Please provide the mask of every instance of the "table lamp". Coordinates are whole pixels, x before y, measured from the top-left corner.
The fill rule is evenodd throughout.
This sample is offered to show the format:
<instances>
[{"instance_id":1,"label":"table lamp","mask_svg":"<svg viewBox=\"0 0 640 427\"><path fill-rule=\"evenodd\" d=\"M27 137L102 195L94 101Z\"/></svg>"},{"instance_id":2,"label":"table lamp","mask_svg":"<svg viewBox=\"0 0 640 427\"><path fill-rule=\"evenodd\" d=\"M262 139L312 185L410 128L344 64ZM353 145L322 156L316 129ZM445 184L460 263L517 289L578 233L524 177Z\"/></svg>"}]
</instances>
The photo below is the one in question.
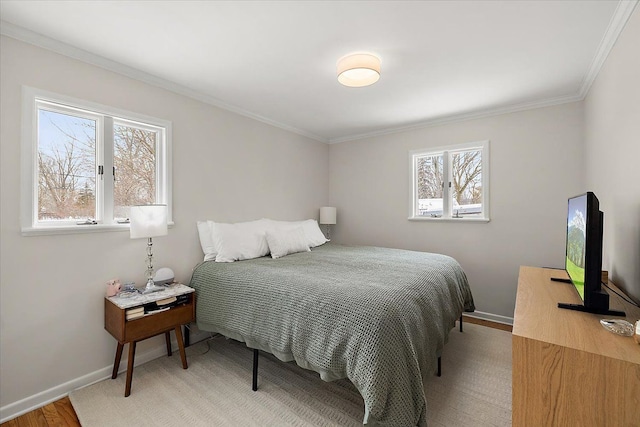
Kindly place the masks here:
<instances>
[{"instance_id":1,"label":"table lamp","mask_svg":"<svg viewBox=\"0 0 640 427\"><path fill-rule=\"evenodd\" d=\"M337 211L335 207L320 207L320 224L326 225L326 238L330 240L330 225L335 225L336 221Z\"/></svg>"},{"instance_id":2,"label":"table lamp","mask_svg":"<svg viewBox=\"0 0 640 427\"><path fill-rule=\"evenodd\" d=\"M155 286L153 279L153 265L152 242L152 237L163 236L168 234L167 219L167 205L139 205L131 207L130 216L130 239L144 238L148 238L147 249L147 282L143 294L164 290L164 287Z\"/></svg>"}]
</instances>

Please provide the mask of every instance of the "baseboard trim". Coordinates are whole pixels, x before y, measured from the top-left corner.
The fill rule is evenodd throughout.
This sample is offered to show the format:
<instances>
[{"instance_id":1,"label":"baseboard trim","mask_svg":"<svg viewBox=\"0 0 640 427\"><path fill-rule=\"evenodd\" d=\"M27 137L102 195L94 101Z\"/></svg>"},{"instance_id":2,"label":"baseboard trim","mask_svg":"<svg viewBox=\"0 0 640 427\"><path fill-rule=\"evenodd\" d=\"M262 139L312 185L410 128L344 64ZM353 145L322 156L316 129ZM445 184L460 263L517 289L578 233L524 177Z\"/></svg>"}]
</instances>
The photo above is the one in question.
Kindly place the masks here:
<instances>
[{"instance_id":1,"label":"baseboard trim","mask_svg":"<svg viewBox=\"0 0 640 427\"><path fill-rule=\"evenodd\" d=\"M50 403L58 400L68 395L72 391L86 387L111 377L113 366L110 365L41 392L7 405L0 407L0 423L4 423L19 416L44 406ZM162 356L166 355L166 347L164 343L155 347L140 354L136 354L134 366L138 366ZM192 344L207 338L211 335L205 332L192 333L190 337ZM119 374L126 371L128 359L123 359L120 364ZM178 350L177 342L173 339L172 344L172 349Z\"/></svg>"},{"instance_id":2,"label":"baseboard trim","mask_svg":"<svg viewBox=\"0 0 640 427\"><path fill-rule=\"evenodd\" d=\"M464 316L466 316L482 320L486 320L489 321L508 325L513 326L514 319L512 317L508 317L495 314L478 311L475 311L471 313L464 313Z\"/></svg>"}]
</instances>

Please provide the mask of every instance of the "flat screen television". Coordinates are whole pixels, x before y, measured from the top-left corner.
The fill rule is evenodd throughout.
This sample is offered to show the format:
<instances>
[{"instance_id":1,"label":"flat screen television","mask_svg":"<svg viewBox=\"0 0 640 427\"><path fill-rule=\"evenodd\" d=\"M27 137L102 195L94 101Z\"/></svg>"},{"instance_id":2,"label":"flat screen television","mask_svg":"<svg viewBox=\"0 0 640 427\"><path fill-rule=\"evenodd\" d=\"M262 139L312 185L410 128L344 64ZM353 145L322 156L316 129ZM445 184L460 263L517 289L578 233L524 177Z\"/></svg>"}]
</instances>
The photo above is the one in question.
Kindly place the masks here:
<instances>
[{"instance_id":1,"label":"flat screen television","mask_svg":"<svg viewBox=\"0 0 640 427\"><path fill-rule=\"evenodd\" d=\"M599 201L593 192L589 192L568 199L565 265L565 269L569 276L569 282L572 283L584 304L576 304L558 303L558 307L586 312L611 315L624 316L624 312L609 310L609 295L601 288L601 277L603 238L604 214L599 208Z\"/></svg>"}]
</instances>

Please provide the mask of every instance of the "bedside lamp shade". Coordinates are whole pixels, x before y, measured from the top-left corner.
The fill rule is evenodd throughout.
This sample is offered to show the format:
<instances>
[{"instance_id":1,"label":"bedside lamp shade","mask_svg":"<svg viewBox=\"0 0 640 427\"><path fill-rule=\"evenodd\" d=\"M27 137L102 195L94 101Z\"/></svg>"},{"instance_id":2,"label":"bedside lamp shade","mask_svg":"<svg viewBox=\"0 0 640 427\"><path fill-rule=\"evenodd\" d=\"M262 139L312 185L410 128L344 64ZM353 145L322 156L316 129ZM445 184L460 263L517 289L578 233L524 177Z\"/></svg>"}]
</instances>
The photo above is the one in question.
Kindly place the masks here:
<instances>
[{"instance_id":1,"label":"bedside lamp shade","mask_svg":"<svg viewBox=\"0 0 640 427\"><path fill-rule=\"evenodd\" d=\"M167 218L167 205L140 205L131 207L130 216L130 239L143 238L147 238L168 235Z\"/></svg>"},{"instance_id":2,"label":"bedside lamp shade","mask_svg":"<svg viewBox=\"0 0 640 427\"><path fill-rule=\"evenodd\" d=\"M335 207L321 207L320 210L320 224L327 224L327 225L331 224L336 224L336 221L337 211Z\"/></svg>"}]
</instances>

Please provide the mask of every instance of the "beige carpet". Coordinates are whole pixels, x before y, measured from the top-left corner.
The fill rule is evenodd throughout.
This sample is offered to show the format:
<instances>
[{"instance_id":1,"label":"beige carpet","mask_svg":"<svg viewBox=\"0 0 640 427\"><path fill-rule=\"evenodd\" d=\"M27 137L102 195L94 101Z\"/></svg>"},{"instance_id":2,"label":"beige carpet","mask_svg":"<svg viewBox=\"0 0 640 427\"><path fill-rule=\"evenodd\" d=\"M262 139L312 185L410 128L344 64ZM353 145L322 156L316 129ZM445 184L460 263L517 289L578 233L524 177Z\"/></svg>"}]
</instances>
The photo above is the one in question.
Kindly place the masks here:
<instances>
[{"instance_id":1,"label":"beige carpet","mask_svg":"<svg viewBox=\"0 0 640 427\"><path fill-rule=\"evenodd\" d=\"M135 368L131 396L123 398L125 375L121 373L116 380L109 379L71 393L70 398L83 427L111 426L361 426L364 411L361 396L349 381L323 382L315 373L261 354L258 392L251 392L252 352L242 344L219 337L187 348L189 370L181 369L179 354L160 358ZM467 323L463 334L453 329L443 355L443 376L428 378L425 388L427 396L429 426L511 426L511 333Z\"/></svg>"}]
</instances>

